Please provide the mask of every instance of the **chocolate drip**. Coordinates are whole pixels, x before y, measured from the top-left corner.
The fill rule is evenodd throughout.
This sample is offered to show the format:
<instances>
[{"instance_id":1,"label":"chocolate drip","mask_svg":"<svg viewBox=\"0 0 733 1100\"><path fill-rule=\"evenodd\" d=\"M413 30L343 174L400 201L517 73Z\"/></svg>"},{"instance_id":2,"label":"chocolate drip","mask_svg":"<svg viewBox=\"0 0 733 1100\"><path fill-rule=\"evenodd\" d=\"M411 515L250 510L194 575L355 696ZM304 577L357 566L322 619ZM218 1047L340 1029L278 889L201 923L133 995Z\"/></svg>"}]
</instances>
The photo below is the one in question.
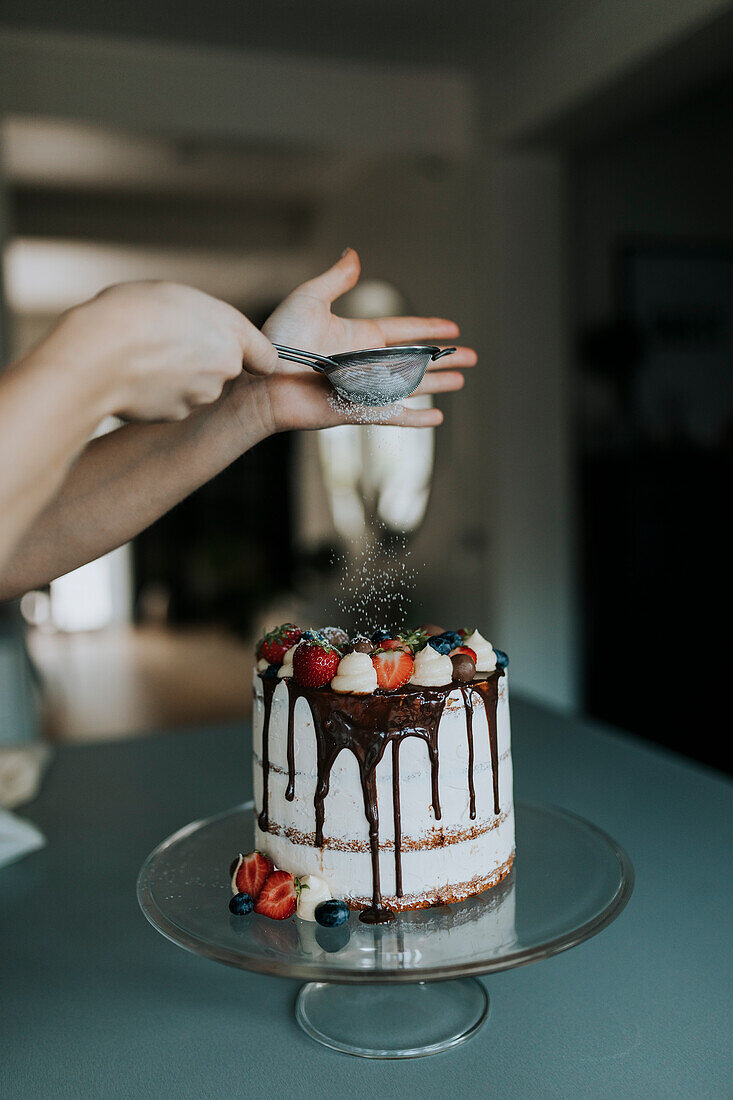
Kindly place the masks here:
<instances>
[{"instance_id":1,"label":"chocolate drip","mask_svg":"<svg viewBox=\"0 0 733 1100\"><path fill-rule=\"evenodd\" d=\"M268 815L269 807L269 774L270 770L269 751L269 733L270 719L273 695L278 683L278 679L262 677L264 708L262 736L262 759L263 781L262 807L258 819L259 828L267 832L269 821Z\"/></svg>"},{"instance_id":2,"label":"chocolate drip","mask_svg":"<svg viewBox=\"0 0 733 1100\"><path fill-rule=\"evenodd\" d=\"M497 681L502 672L498 670L487 678L470 685L455 683L438 688L427 688L409 684L395 692L377 691L367 696L334 692L328 687L317 689L302 687L289 677L286 681L289 698L288 733L288 782L286 798L293 800L295 784L294 710L300 696L308 702L313 719L317 752L317 779L314 799L315 821L315 845L322 848L326 796L329 791L332 768L342 749L348 749L357 759L367 822L372 866L372 905L359 916L366 923L383 923L394 919L394 914L382 905L379 858L380 846L376 770L388 744L392 741L396 895L402 897L400 781L399 776L399 747L407 736L418 736L425 741L430 761L432 809L436 820L440 820L438 729L446 701L452 691L461 688L466 703L467 723L472 715L471 691L477 691L484 700L489 728L494 786L495 813L498 813L498 759L496 736ZM268 730L272 695L277 682L263 680L265 712L262 759L264 778L263 808L259 818L260 829L267 830L267 779L269 772ZM471 725L469 744L469 789L471 796L471 817L475 818L475 796L473 788L473 736Z\"/></svg>"},{"instance_id":3,"label":"chocolate drip","mask_svg":"<svg viewBox=\"0 0 733 1100\"><path fill-rule=\"evenodd\" d=\"M498 681L504 670L498 669L496 673L491 675L485 680L479 680L468 686L468 692L475 691L483 699L487 721L492 771L494 810L495 816L500 813L498 772L499 768L498 749L497 717L498 699ZM470 766L472 772L472 739L471 737ZM471 787L474 781L471 775ZM469 712L466 708L467 720Z\"/></svg>"},{"instance_id":4,"label":"chocolate drip","mask_svg":"<svg viewBox=\"0 0 733 1100\"><path fill-rule=\"evenodd\" d=\"M399 750L401 742L397 737L392 743L392 774L393 796L394 842L395 864L396 896L403 897L402 880L401 847L401 813L399 771Z\"/></svg>"},{"instance_id":5,"label":"chocolate drip","mask_svg":"<svg viewBox=\"0 0 733 1100\"><path fill-rule=\"evenodd\" d=\"M474 776L474 750L473 727L473 705L470 687L462 687L461 692L463 697L465 710L468 750L468 780L470 815L472 821L476 816L476 806Z\"/></svg>"}]
</instances>

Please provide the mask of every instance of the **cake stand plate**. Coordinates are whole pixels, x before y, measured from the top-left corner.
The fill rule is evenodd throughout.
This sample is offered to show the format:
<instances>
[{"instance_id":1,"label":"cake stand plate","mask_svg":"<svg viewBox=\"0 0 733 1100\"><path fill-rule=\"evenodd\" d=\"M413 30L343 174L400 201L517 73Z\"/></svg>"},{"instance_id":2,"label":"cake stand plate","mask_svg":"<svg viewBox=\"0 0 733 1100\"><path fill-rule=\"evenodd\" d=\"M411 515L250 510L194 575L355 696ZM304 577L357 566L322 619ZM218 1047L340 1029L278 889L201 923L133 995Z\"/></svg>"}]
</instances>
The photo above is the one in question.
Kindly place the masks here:
<instances>
[{"instance_id":1,"label":"cake stand plate","mask_svg":"<svg viewBox=\"0 0 733 1100\"><path fill-rule=\"evenodd\" d=\"M489 1005L484 985L474 977L544 959L577 945L603 929L622 911L633 891L634 873L629 857L611 837L580 817L550 806L521 802L516 805L517 856L512 873L495 888L461 903L400 914L389 925L364 925L354 912L340 929L327 929L294 917L281 923L253 914L240 918L229 913L230 885L226 869L238 852L254 848L253 804L249 803L212 818L190 824L163 841L146 859L138 879L138 900L147 919L168 939L192 952L235 967L305 981L296 1002L296 1019L309 1036L335 1050L370 1058L419 1057L450 1048L474 1036L488 1017Z\"/></svg>"}]
</instances>

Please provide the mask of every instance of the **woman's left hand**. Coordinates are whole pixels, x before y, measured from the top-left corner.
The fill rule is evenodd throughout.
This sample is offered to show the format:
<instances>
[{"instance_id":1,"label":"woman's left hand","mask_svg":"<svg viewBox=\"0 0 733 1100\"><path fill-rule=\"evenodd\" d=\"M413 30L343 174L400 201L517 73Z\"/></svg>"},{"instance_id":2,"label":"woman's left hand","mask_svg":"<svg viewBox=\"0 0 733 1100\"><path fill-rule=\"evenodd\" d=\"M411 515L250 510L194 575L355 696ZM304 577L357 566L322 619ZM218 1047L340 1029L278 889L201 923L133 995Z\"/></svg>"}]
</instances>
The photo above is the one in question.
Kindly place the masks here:
<instances>
[{"instance_id":1,"label":"woman's left hand","mask_svg":"<svg viewBox=\"0 0 733 1100\"><path fill-rule=\"evenodd\" d=\"M344 319L331 312L332 303L357 284L360 273L360 261L356 252L350 248L336 264L320 275L296 288L276 309L262 328L270 341L324 354L417 342L451 343L459 334L458 326L452 321L438 318L392 317L364 320ZM334 392L327 380L309 367L283 361L273 375L248 383L264 398L262 414L272 431L322 428L345 422L359 423L359 406L343 410L327 398ZM455 353L430 365L415 395L450 392L462 389L464 378L461 369L473 366L478 358L471 348L459 347ZM443 420L442 413L436 408L419 409L400 406L397 410L392 406L385 409L384 422L394 425L421 427L437 426ZM369 423L375 422L375 409L370 409Z\"/></svg>"}]
</instances>

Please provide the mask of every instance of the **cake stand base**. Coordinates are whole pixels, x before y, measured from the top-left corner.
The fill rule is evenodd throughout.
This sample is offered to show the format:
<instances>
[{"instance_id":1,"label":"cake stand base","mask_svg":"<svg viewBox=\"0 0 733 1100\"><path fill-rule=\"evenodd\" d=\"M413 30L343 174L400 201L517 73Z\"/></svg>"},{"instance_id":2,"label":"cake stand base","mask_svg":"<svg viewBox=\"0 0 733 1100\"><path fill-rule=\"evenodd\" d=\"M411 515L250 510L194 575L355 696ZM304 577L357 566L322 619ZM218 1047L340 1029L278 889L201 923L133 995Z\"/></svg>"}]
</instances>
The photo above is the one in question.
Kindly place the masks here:
<instances>
[{"instance_id":1,"label":"cake stand base","mask_svg":"<svg viewBox=\"0 0 733 1100\"><path fill-rule=\"evenodd\" d=\"M449 1049L469 1039L478 1032L488 1017L489 999L482 982L471 978L393 985L381 984L347 985L328 982L310 982L302 987L297 999L295 1011L297 1022L310 1037L331 1049L364 1058L387 1059L422 1057Z\"/></svg>"}]
</instances>

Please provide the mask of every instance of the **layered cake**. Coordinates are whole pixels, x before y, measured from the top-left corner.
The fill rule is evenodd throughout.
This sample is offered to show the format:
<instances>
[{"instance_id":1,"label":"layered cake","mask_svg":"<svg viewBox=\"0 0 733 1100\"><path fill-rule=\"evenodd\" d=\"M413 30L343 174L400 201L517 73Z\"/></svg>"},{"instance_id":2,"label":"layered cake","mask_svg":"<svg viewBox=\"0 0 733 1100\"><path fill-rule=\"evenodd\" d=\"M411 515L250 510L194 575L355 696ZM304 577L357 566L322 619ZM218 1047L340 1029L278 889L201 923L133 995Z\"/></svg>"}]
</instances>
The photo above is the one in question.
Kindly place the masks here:
<instances>
[{"instance_id":1,"label":"layered cake","mask_svg":"<svg viewBox=\"0 0 733 1100\"><path fill-rule=\"evenodd\" d=\"M330 897L341 898L367 922L389 921L396 912L459 901L492 887L508 874L514 858L514 825L509 713L505 656L475 631L443 631L434 626L411 632L376 631L371 637L350 637L336 628L303 631L290 623L267 634L260 643L254 679L254 775L257 850L304 882L326 883Z\"/></svg>"}]
</instances>

